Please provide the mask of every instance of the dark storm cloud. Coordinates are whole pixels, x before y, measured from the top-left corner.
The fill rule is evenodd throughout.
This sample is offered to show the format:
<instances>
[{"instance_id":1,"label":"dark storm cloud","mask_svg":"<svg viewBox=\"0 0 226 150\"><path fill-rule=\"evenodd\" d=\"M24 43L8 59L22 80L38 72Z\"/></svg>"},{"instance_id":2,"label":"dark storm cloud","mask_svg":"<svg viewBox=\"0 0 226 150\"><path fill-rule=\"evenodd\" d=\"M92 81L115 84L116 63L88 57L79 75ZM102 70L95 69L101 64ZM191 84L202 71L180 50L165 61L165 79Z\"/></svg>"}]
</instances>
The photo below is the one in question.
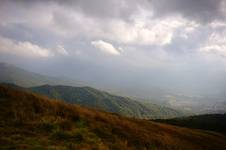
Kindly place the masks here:
<instances>
[{"instance_id":1,"label":"dark storm cloud","mask_svg":"<svg viewBox=\"0 0 226 150\"><path fill-rule=\"evenodd\" d=\"M146 8L150 7L150 3L151 4L149 0L138 0L140 1L132 0L38 0L34 1L22 0L11 0L11 2L15 2L25 4L28 6L32 6L34 4L36 5L40 3L57 4L66 8L67 9L71 9L77 11L79 11L87 15L87 16L91 16L104 19L108 18L109 19L118 18L127 19L129 18L131 14L135 13L139 8ZM7 0L3 0L2 3L7 3Z\"/></svg>"},{"instance_id":2,"label":"dark storm cloud","mask_svg":"<svg viewBox=\"0 0 226 150\"><path fill-rule=\"evenodd\" d=\"M156 16L163 16L174 15L179 14L186 18L190 18L189 19L198 21L202 23L205 23L210 22L217 19L225 19L225 13L224 11L226 8L224 8L225 6L225 0L152 0L153 9Z\"/></svg>"},{"instance_id":3,"label":"dark storm cloud","mask_svg":"<svg viewBox=\"0 0 226 150\"><path fill-rule=\"evenodd\" d=\"M126 0L91 0L93 1L87 0L80 0L72 1L74 0L70 0L66 1L66 3L62 1L59 1L59 3L65 3L65 5L74 8L72 9L77 9L81 11L89 16L93 16L103 18L124 18L124 19L129 17L130 16L132 12L136 11L140 4L134 0L131 0L130 4L129 2L128 4ZM141 1L145 2L143 0Z\"/></svg>"},{"instance_id":4,"label":"dark storm cloud","mask_svg":"<svg viewBox=\"0 0 226 150\"><path fill-rule=\"evenodd\" d=\"M175 15L179 14L188 19L195 20L202 23L207 23L217 19L225 19L225 8L226 10L225 0L143 0L139 1L133 0L92 0L93 1L87 0L77 0L75 1L69 0L65 1L57 1L61 4L80 10L84 13L90 16L94 16L104 18L117 18L128 19L132 14L136 13L138 9L145 9L149 11L153 11L153 12L156 17L163 16Z\"/></svg>"},{"instance_id":5,"label":"dark storm cloud","mask_svg":"<svg viewBox=\"0 0 226 150\"><path fill-rule=\"evenodd\" d=\"M39 3L57 4L66 8L67 9L71 9L82 13L88 16L95 17L103 19L109 19L118 18L122 19L127 20L140 9L143 9L148 11L153 12L155 17L163 17L173 15L181 15L188 19L197 21L203 23L207 23L219 19L225 19L226 5L226 0L138 0L140 1L134 0L62 0L40 0L34 1L22 0L14 1L12 0L11 2L23 3L29 6L36 5ZM8 2L5 0L1 2L3 4Z\"/></svg>"}]
</instances>

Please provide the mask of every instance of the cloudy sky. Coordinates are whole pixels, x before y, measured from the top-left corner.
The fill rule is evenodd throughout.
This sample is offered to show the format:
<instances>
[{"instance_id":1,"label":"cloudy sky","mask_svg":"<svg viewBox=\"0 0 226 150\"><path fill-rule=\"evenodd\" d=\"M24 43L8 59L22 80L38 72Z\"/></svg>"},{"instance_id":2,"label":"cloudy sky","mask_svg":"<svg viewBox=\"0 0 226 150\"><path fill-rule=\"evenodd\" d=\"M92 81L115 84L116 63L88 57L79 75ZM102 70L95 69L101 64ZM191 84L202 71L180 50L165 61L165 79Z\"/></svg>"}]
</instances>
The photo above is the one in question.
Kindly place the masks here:
<instances>
[{"instance_id":1,"label":"cloudy sky","mask_svg":"<svg viewBox=\"0 0 226 150\"><path fill-rule=\"evenodd\" d=\"M61 76L78 80L85 81L92 85L105 89L109 89L130 94L134 92L139 95L148 94L153 89L169 89L187 94L208 93L221 95L226 89L226 0L63 0L38 0L34 1L24 0L0 0L0 61L11 63L29 70L40 73L55 76Z\"/></svg>"}]
</instances>

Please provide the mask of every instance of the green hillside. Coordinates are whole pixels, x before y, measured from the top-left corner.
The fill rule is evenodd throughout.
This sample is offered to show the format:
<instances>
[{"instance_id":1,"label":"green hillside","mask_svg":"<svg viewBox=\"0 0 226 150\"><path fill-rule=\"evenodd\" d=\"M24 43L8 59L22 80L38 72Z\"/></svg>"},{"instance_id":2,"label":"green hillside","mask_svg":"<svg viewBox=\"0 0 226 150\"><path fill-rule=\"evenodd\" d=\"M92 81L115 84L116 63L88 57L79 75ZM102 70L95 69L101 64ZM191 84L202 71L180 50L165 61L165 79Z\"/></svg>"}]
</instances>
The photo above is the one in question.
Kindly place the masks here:
<instances>
[{"instance_id":1,"label":"green hillside","mask_svg":"<svg viewBox=\"0 0 226 150\"><path fill-rule=\"evenodd\" d=\"M207 132L199 130L189 129L157 123L151 121L128 118L113 114L99 111L75 105L65 103L61 101L51 100L43 96L26 91L19 90L19 88L8 88L10 87L0 85L0 149L3 150L226 150L226 137L220 134Z\"/></svg>"},{"instance_id":2,"label":"green hillside","mask_svg":"<svg viewBox=\"0 0 226 150\"><path fill-rule=\"evenodd\" d=\"M149 103L143 103L130 99L130 98L112 95L106 92L100 91L93 88L87 87L82 87L60 86L56 86L44 85L42 86L29 88L34 92L39 93L47 96L51 98L64 100L65 101L71 103L79 104L83 106L89 106L89 107L101 109L106 111L120 114L125 116L139 118L143 118L147 119L154 118L169 118L176 117L184 115L183 113L170 108L164 107Z\"/></svg>"}]
</instances>

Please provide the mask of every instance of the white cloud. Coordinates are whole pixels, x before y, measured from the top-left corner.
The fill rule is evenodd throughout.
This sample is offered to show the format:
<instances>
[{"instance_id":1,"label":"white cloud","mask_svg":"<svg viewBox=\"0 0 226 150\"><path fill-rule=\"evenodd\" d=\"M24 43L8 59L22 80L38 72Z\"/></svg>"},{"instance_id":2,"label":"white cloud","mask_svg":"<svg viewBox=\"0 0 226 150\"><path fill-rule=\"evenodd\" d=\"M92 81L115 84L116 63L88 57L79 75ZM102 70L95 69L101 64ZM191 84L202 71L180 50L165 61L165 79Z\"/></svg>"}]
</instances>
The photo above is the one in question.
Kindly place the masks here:
<instances>
[{"instance_id":1,"label":"white cloud","mask_svg":"<svg viewBox=\"0 0 226 150\"><path fill-rule=\"evenodd\" d=\"M209 25L210 27L215 28L221 28L221 27L225 28L226 27L226 23L223 21L213 21L215 22L211 22Z\"/></svg>"},{"instance_id":2,"label":"white cloud","mask_svg":"<svg viewBox=\"0 0 226 150\"><path fill-rule=\"evenodd\" d=\"M189 21L179 16L170 17L162 18L153 18L153 13L149 10L140 9L136 11L135 16L134 14L129 17L130 21L118 18L113 18L107 21L103 19L93 17L83 13L78 10L70 9L66 9L62 6L58 4L51 3L51 5L42 7L38 5L31 8L33 9L28 9L25 7L19 7L11 14L3 14L7 17L2 18L3 22L7 25L14 24L21 24L28 27L37 29L59 36L59 37L68 39L76 37L85 38L89 40L92 39L104 39L115 42L119 44L134 45L155 45L160 46L165 45L171 43L173 37L177 29L180 28L186 27ZM193 30L191 27L186 30ZM19 17L17 16L19 13Z\"/></svg>"},{"instance_id":3,"label":"white cloud","mask_svg":"<svg viewBox=\"0 0 226 150\"><path fill-rule=\"evenodd\" d=\"M189 22L185 19L180 17L181 16L162 18L160 19L156 18L152 18L152 12L150 11L139 10L135 15L131 16L129 22L125 20L121 19L114 19L106 21L94 17L88 16L80 12L73 10L68 10L63 7L59 6L52 7L46 12L48 17L39 16L41 17L43 23L38 23L34 25L31 23L38 20L26 22L28 25L37 27L56 34L64 38L83 37L90 39L96 38L97 39L105 39L116 42L120 44L139 45L157 45L161 46L170 43L173 37L174 33L178 28L186 26ZM192 27L188 25L188 27Z\"/></svg>"},{"instance_id":4,"label":"white cloud","mask_svg":"<svg viewBox=\"0 0 226 150\"><path fill-rule=\"evenodd\" d=\"M103 52L113 55L120 55L120 52L121 48L117 49L111 44L107 42L100 40L96 40L98 41L92 41L91 44Z\"/></svg>"},{"instance_id":5,"label":"white cloud","mask_svg":"<svg viewBox=\"0 0 226 150\"><path fill-rule=\"evenodd\" d=\"M200 49L201 52L205 52L206 53L218 55L224 57L226 57L226 39L225 34L226 36L226 30L224 30L220 33L221 32L216 32L211 34L208 39L205 43Z\"/></svg>"},{"instance_id":6,"label":"white cloud","mask_svg":"<svg viewBox=\"0 0 226 150\"><path fill-rule=\"evenodd\" d=\"M153 45L162 46L171 43L173 36L174 38L175 32L179 29L186 29L185 34L189 33L193 31L197 28L198 25L179 16L170 17L164 18L158 19L160 18L153 18L147 14L152 12L143 12L131 17L131 21L127 21L118 19L113 19L107 22L103 22L103 20L99 20L96 18L90 18L89 16L85 16L77 12L73 12L67 13L65 11L59 11L59 12L65 20L64 24L60 24L56 19L59 19L60 23L62 21L57 14L57 16L54 21L55 21L56 26L60 26L58 33L64 33L64 35L71 36L85 37L89 39L104 39L115 42L119 44L134 45Z\"/></svg>"},{"instance_id":7,"label":"white cloud","mask_svg":"<svg viewBox=\"0 0 226 150\"><path fill-rule=\"evenodd\" d=\"M44 48L34 44L28 41L22 42L17 42L7 38L1 37L0 38L0 52L3 53L7 53L17 55L29 56L36 57L48 57L53 56L53 54L50 49Z\"/></svg>"},{"instance_id":8,"label":"white cloud","mask_svg":"<svg viewBox=\"0 0 226 150\"><path fill-rule=\"evenodd\" d=\"M57 48L57 52L62 55L68 55L68 53L66 49L61 45L58 45Z\"/></svg>"},{"instance_id":9,"label":"white cloud","mask_svg":"<svg viewBox=\"0 0 226 150\"><path fill-rule=\"evenodd\" d=\"M135 16L132 16L130 22L123 20L117 19L113 19L107 22L103 22L103 21L96 18L92 18L90 17L75 11L69 11L59 8L53 16L53 20L54 28L55 32L59 34L68 38L69 37L79 36L88 38L89 39L97 38L101 39L105 39L116 42L120 44L135 45L157 45L161 46L170 43L173 37L174 33L177 29L186 25L188 21L180 17L170 17L161 19L155 18L150 18L149 13L152 13L147 11L139 13ZM51 26L51 30L53 31L53 27Z\"/></svg>"},{"instance_id":10,"label":"white cloud","mask_svg":"<svg viewBox=\"0 0 226 150\"><path fill-rule=\"evenodd\" d=\"M172 17L160 19L154 18L153 18L147 14L152 12L144 12L140 14L137 14L139 15L133 17L133 23L119 22L115 22L118 24L113 24L112 28L113 32L111 34L115 36L115 38L120 40L121 41L126 44L145 45L156 45L160 46L165 45L171 43L174 33L178 28L184 25L186 20L183 19L179 17Z\"/></svg>"},{"instance_id":11,"label":"white cloud","mask_svg":"<svg viewBox=\"0 0 226 150\"><path fill-rule=\"evenodd\" d=\"M219 55L225 57L226 57L226 45L220 45L222 46L216 45L208 45L210 46L206 46L201 49L202 52L205 52L214 54Z\"/></svg>"}]
</instances>

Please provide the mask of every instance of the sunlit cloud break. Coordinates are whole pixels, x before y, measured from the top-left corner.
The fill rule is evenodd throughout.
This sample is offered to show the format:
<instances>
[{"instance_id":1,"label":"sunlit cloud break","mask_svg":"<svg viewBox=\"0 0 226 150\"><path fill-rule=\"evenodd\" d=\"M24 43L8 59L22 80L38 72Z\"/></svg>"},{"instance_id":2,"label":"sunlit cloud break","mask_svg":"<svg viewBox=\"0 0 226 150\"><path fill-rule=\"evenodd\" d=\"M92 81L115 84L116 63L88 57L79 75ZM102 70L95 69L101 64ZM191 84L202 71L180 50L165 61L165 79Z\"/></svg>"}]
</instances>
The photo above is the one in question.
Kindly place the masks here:
<instances>
[{"instance_id":1,"label":"sunlit cloud break","mask_svg":"<svg viewBox=\"0 0 226 150\"><path fill-rule=\"evenodd\" d=\"M98 41L92 41L91 43L92 45L100 50L105 53L113 55L120 55L120 48L118 49L115 48L112 44L101 40L96 40Z\"/></svg>"}]
</instances>

